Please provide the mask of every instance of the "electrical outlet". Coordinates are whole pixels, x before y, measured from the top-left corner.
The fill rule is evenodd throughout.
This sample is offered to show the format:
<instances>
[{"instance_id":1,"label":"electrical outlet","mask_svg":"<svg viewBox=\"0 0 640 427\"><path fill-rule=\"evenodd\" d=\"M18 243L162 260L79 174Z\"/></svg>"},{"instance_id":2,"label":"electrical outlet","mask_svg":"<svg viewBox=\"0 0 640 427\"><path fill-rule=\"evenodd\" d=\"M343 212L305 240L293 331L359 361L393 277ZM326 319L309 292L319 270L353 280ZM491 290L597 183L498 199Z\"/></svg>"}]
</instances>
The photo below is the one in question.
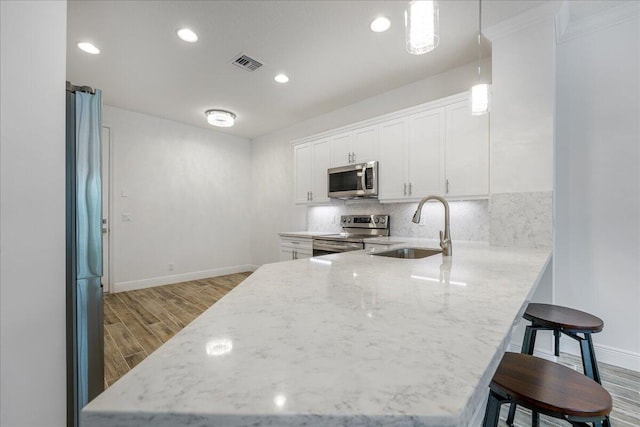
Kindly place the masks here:
<instances>
[{"instance_id":1,"label":"electrical outlet","mask_svg":"<svg viewBox=\"0 0 640 427\"><path fill-rule=\"evenodd\" d=\"M168 266L168 270L170 271L174 271L174 265L173 263L169 263Z\"/></svg>"},{"instance_id":2,"label":"electrical outlet","mask_svg":"<svg viewBox=\"0 0 640 427\"><path fill-rule=\"evenodd\" d=\"M121 218L122 222L131 222L132 220L131 214L129 213L122 213Z\"/></svg>"}]
</instances>

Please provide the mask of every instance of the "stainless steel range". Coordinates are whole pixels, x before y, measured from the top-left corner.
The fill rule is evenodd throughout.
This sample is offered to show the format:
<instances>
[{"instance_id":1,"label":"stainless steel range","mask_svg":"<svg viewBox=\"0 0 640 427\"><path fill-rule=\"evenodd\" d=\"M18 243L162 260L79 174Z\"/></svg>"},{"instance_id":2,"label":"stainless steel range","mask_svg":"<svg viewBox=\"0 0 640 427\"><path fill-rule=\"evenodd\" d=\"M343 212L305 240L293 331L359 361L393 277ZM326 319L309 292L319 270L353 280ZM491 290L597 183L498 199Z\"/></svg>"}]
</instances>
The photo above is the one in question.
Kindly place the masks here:
<instances>
[{"instance_id":1,"label":"stainless steel range","mask_svg":"<svg viewBox=\"0 0 640 427\"><path fill-rule=\"evenodd\" d=\"M342 233L330 235L319 236L313 237L313 256L317 256L364 249L365 240L369 238L382 237L389 236L389 227L390 219L388 215L343 215L341 218Z\"/></svg>"}]
</instances>

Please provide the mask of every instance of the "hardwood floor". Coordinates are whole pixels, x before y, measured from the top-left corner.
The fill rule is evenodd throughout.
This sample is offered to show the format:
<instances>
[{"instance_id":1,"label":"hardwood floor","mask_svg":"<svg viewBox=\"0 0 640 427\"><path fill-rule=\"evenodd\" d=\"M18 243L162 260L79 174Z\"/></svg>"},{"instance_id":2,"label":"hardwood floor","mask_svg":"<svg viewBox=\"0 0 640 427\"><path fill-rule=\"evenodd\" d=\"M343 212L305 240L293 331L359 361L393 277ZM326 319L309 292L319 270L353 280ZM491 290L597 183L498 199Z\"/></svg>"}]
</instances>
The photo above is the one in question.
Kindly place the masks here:
<instances>
[{"instance_id":1,"label":"hardwood floor","mask_svg":"<svg viewBox=\"0 0 640 427\"><path fill-rule=\"evenodd\" d=\"M249 276L251 272L246 272L200 280L191 281L140 290L110 294L106 294L104 300L105 388L111 385L184 327Z\"/></svg>"},{"instance_id":2,"label":"hardwood floor","mask_svg":"<svg viewBox=\"0 0 640 427\"><path fill-rule=\"evenodd\" d=\"M156 349L231 290L252 273L247 272L134 291L105 295L104 303L105 343L105 387L111 385ZM640 427L640 373L605 364L600 362L599 366L604 387L609 391L613 399L613 409L611 420L613 427ZM529 413L519 408L515 420L516 426L530 426L531 420ZM572 367L582 367L579 358L562 353L559 362ZM552 427L570 425L567 423L541 415L541 426ZM500 427L504 427L508 406L503 404Z\"/></svg>"}]
</instances>

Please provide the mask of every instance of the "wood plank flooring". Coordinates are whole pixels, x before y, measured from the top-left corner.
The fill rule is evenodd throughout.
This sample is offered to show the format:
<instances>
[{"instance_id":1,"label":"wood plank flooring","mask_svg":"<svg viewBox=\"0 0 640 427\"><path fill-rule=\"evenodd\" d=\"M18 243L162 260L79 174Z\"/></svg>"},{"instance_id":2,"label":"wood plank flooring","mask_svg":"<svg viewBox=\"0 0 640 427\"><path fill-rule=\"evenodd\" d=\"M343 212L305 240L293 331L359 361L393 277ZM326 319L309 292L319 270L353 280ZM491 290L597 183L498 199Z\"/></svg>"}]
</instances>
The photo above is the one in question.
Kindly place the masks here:
<instances>
[{"instance_id":1,"label":"wood plank flooring","mask_svg":"<svg viewBox=\"0 0 640 427\"><path fill-rule=\"evenodd\" d=\"M252 273L247 272L128 292L105 295L104 302L105 346L105 388L112 384L231 290ZM599 366L604 387L609 391L613 399L612 425L616 427L640 427L640 373L605 364L600 362ZM530 426L531 420L529 412L519 407L515 421L516 426ZM571 367L581 369L580 358L562 353L559 362ZM541 426L548 427L568 426L568 423L541 415ZM503 405L500 426L504 427L509 405Z\"/></svg>"},{"instance_id":2,"label":"wood plank flooring","mask_svg":"<svg viewBox=\"0 0 640 427\"><path fill-rule=\"evenodd\" d=\"M104 318L105 388L111 385L207 309L250 275L250 272L246 272L133 291L104 295Z\"/></svg>"}]
</instances>

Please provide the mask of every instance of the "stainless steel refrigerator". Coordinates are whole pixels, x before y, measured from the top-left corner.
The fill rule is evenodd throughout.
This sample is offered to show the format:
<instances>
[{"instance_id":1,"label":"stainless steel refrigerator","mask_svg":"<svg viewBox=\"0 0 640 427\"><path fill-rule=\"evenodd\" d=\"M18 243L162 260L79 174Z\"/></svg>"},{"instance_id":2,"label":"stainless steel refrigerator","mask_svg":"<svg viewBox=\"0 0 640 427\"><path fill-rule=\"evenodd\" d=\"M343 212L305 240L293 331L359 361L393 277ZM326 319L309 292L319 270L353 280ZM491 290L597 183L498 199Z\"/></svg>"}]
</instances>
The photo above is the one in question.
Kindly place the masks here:
<instances>
[{"instance_id":1,"label":"stainless steel refrigerator","mask_svg":"<svg viewBox=\"0 0 640 427\"><path fill-rule=\"evenodd\" d=\"M78 427L80 410L104 389L104 358L102 290L102 238L101 221L102 217L101 152L101 92L85 86L75 86L67 82L66 101L66 284L67 312L67 426Z\"/></svg>"}]
</instances>

